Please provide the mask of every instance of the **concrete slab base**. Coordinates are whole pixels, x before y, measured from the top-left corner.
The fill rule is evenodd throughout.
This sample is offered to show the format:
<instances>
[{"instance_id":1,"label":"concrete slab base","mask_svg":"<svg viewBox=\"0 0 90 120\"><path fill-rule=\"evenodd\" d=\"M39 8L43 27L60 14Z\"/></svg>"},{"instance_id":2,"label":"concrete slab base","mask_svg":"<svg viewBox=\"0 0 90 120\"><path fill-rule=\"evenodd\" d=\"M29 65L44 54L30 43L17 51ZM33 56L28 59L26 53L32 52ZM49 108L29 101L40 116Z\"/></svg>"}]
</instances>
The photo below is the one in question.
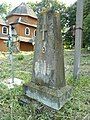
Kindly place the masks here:
<instances>
[{"instance_id":1,"label":"concrete slab base","mask_svg":"<svg viewBox=\"0 0 90 120\"><path fill-rule=\"evenodd\" d=\"M10 78L5 80L1 83L3 84L9 88L10 89L11 88L15 88L13 87L23 85L24 81L23 83L23 80L16 78L15 77L13 82L12 79L13 78Z\"/></svg>"},{"instance_id":2,"label":"concrete slab base","mask_svg":"<svg viewBox=\"0 0 90 120\"><path fill-rule=\"evenodd\" d=\"M72 88L70 86L66 86L60 89L50 88L49 88L45 86L40 86L32 82L30 82L29 85L24 85L24 89L26 96L27 96L38 101L39 102L40 102L52 108L57 110L61 109L66 102L71 99L71 94Z\"/></svg>"}]
</instances>

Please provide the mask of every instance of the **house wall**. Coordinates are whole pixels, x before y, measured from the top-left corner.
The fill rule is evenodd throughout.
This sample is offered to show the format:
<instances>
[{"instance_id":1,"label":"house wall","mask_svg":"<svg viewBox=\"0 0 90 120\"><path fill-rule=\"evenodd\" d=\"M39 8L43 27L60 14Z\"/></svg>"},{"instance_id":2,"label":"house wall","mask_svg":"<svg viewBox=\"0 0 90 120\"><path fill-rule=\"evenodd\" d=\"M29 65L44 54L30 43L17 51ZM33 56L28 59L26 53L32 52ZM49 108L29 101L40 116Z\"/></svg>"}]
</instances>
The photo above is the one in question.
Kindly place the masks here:
<instances>
[{"instance_id":1,"label":"house wall","mask_svg":"<svg viewBox=\"0 0 90 120\"><path fill-rule=\"evenodd\" d=\"M0 25L0 34L4 35L6 34L2 34L2 27L5 26L8 28L8 32L9 31L9 27L5 25L1 24Z\"/></svg>"},{"instance_id":2,"label":"house wall","mask_svg":"<svg viewBox=\"0 0 90 120\"><path fill-rule=\"evenodd\" d=\"M20 42L20 50L23 51L33 51L34 50L34 46L32 44L27 42L28 43L24 42Z\"/></svg>"},{"instance_id":3,"label":"house wall","mask_svg":"<svg viewBox=\"0 0 90 120\"><path fill-rule=\"evenodd\" d=\"M14 23L15 24L13 24L18 35L19 36L25 37L28 38L32 38L34 35L34 31L35 33L36 28L29 25L25 25L20 23L15 23L17 19L20 17L22 17L23 21L24 19L26 23L29 24L33 25L37 25L37 19L33 18L29 16L15 15L14 15L7 17L7 18L9 25L10 23ZM31 43L27 42L24 42L20 41L22 42L18 43L19 45L19 49L22 51L33 51L34 49L33 45ZM5 40L0 39L0 51L7 51L8 49L5 43L4 42ZM25 29L27 26L30 30L30 35L25 35ZM0 33L2 33L2 25L0 25Z\"/></svg>"},{"instance_id":4,"label":"house wall","mask_svg":"<svg viewBox=\"0 0 90 120\"><path fill-rule=\"evenodd\" d=\"M5 52L8 51L7 45L3 42L6 40L0 39L0 51L3 52L1 51Z\"/></svg>"},{"instance_id":5,"label":"house wall","mask_svg":"<svg viewBox=\"0 0 90 120\"><path fill-rule=\"evenodd\" d=\"M8 23L16 22L16 21L19 17L23 17L21 18L26 21L28 24L32 24L37 25L37 19L33 18L29 16L16 15L11 15L13 16L9 16L7 17Z\"/></svg>"},{"instance_id":6,"label":"house wall","mask_svg":"<svg viewBox=\"0 0 90 120\"><path fill-rule=\"evenodd\" d=\"M17 31L18 36L27 37L32 38L34 35L34 31L37 29L35 28L27 25L21 24L15 24L14 26L16 31ZM25 29L27 26L30 30L30 35L25 35Z\"/></svg>"},{"instance_id":7,"label":"house wall","mask_svg":"<svg viewBox=\"0 0 90 120\"><path fill-rule=\"evenodd\" d=\"M4 39L0 38L0 51L6 52L8 50L7 46L4 41L6 40ZM1 25L0 23L0 37L3 37L4 38L5 35L5 39L7 35L3 34L2 33L2 27L6 25Z\"/></svg>"}]
</instances>

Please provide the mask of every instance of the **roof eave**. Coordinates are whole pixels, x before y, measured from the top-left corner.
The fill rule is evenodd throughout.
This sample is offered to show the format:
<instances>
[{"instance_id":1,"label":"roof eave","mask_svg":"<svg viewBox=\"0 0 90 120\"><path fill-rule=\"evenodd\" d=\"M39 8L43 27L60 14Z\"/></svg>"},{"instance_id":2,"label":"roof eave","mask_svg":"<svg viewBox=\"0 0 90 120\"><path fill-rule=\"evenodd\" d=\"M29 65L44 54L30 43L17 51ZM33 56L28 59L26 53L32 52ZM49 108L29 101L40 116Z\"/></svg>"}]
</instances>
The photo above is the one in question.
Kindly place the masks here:
<instances>
[{"instance_id":1,"label":"roof eave","mask_svg":"<svg viewBox=\"0 0 90 120\"><path fill-rule=\"evenodd\" d=\"M22 22L11 22L10 25L17 24L22 24L27 25L32 27L37 28L37 25L34 25Z\"/></svg>"},{"instance_id":2,"label":"roof eave","mask_svg":"<svg viewBox=\"0 0 90 120\"><path fill-rule=\"evenodd\" d=\"M31 17L35 19L39 19L38 18L37 16L32 16L28 14L20 14L12 13L14 14L10 14L6 16L6 18L10 17L14 15L18 15L19 17L19 15L23 16L27 16Z\"/></svg>"}]
</instances>

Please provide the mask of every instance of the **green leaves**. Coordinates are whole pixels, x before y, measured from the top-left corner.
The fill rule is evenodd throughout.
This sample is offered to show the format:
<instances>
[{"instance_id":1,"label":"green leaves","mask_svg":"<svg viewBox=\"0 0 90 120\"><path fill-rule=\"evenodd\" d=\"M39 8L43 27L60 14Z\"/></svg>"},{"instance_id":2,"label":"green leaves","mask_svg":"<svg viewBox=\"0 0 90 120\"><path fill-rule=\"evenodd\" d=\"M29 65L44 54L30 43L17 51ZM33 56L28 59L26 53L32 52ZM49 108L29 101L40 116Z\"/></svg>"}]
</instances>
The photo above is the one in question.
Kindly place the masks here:
<instances>
[{"instance_id":1,"label":"green leaves","mask_svg":"<svg viewBox=\"0 0 90 120\"><path fill-rule=\"evenodd\" d=\"M77 6L76 5L78 4L74 3L73 5L67 8L67 27L69 27L68 31L65 33L65 45L69 46L72 45L74 46L75 36L75 34L73 37L73 33L75 33L75 32L73 28L73 25L77 24L76 23L76 8ZM90 0L85 0L84 5L84 9L83 24L83 36L82 47L87 47L85 48L90 47Z\"/></svg>"},{"instance_id":2,"label":"green leaves","mask_svg":"<svg viewBox=\"0 0 90 120\"><path fill-rule=\"evenodd\" d=\"M1 3L3 4L0 4L0 15L3 16L1 17L5 19L6 16L10 10L11 6L5 3Z\"/></svg>"},{"instance_id":3,"label":"green leaves","mask_svg":"<svg viewBox=\"0 0 90 120\"><path fill-rule=\"evenodd\" d=\"M41 12L43 7L46 7L47 9L47 6L51 6L52 11L53 10L60 11L61 15L61 27L64 32L64 28L66 24L67 20L66 8L65 4L60 3L60 4L55 0L42 0L41 2L37 3L33 3L29 2L28 5L30 7L34 10L38 17L40 13ZM49 2L48 3L48 1L49 1Z\"/></svg>"},{"instance_id":4,"label":"green leaves","mask_svg":"<svg viewBox=\"0 0 90 120\"><path fill-rule=\"evenodd\" d=\"M84 37L83 35L84 39L84 44L88 47L90 47L90 14L88 14L84 20Z\"/></svg>"}]
</instances>

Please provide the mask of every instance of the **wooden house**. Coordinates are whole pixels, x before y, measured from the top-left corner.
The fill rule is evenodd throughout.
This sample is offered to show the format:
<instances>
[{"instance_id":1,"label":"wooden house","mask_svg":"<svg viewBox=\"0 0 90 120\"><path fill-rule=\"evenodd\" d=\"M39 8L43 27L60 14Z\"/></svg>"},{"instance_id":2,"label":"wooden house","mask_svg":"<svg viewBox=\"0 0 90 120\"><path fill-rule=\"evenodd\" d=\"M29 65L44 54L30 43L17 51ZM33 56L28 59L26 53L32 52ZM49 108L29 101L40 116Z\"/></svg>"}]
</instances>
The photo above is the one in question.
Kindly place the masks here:
<instances>
[{"instance_id":1,"label":"wooden house","mask_svg":"<svg viewBox=\"0 0 90 120\"><path fill-rule=\"evenodd\" d=\"M5 21L1 18L1 15L0 17L0 51L2 51L6 52L7 50L7 44L6 46L5 41L9 40L8 39L8 26Z\"/></svg>"},{"instance_id":2,"label":"wooden house","mask_svg":"<svg viewBox=\"0 0 90 120\"><path fill-rule=\"evenodd\" d=\"M34 39L36 35L37 21L37 17L34 11L30 8L24 3L22 3L14 9L6 16L6 20L8 24L12 26L12 27L16 32L17 36L16 40L17 38L18 44L18 49L21 51L33 51L34 47Z\"/></svg>"}]
</instances>

